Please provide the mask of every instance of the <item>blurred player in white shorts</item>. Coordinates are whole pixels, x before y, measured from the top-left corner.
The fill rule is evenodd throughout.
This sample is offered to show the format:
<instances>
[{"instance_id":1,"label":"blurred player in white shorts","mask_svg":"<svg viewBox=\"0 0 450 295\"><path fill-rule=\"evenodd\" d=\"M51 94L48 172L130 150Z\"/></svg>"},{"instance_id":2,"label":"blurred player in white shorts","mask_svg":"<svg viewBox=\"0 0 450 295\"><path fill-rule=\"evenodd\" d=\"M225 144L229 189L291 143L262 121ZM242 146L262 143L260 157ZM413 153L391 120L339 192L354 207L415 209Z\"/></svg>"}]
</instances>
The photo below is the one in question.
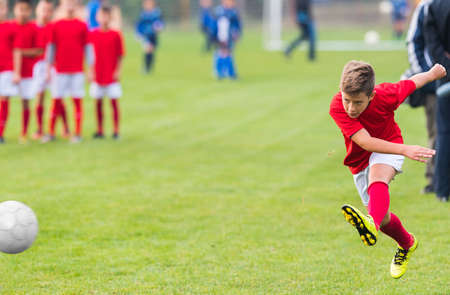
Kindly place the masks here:
<instances>
[{"instance_id":1,"label":"blurred player in white shorts","mask_svg":"<svg viewBox=\"0 0 450 295\"><path fill-rule=\"evenodd\" d=\"M71 140L75 144L81 141L82 123L83 114L82 101L84 94L84 73L83 69L85 57L89 65L93 62L93 54L91 46L88 43L88 29L86 23L78 19L76 14L78 7L78 0L65 0L61 2L61 13L63 18L53 23L52 28L51 40L47 47L46 61L50 64L54 66L55 71L52 77L51 90L53 99L50 117L50 126L49 135L43 138L42 142L47 142L53 140L55 135L55 127L57 119L61 116L64 124L64 134L68 135L69 131L63 99L70 96L73 100L74 106L75 132ZM46 69L50 72L50 66Z\"/></svg>"},{"instance_id":2,"label":"blurred player in white shorts","mask_svg":"<svg viewBox=\"0 0 450 295\"><path fill-rule=\"evenodd\" d=\"M50 86L50 78L47 72L48 66L43 53L42 55L38 56L36 63L33 69L33 84L34 92L37 96L36 110L37 130L32 139L40 139L43 135L44 109L44 101L46 93ZM37 46L44 51L51 40L51 21L53 13L53 4L51 0L40 0L36 8L36 23L38 31L37 30L36 40Z\"/></svg>"},{"instance_id":3,"label":"blurred player in white shorts","mask_svg":"<svg viewBox=\"0 0 450 295\"><path fill-rule=\"evenodd\" d=\"M97 19L99 23L100 27L94 30L90 33L90 41L93 46L95 54L95 62L91 70L91 78L92 82L90 90L90 94L96 101L97 131L94 135L94 138L100 139L104 138L103 125L103 97L109 97L111 101L114 128L113 135L113 139L119 139L119 107L118 100L122 95L122 90L119 81L122 59L124 55L124 48L122 36L119 32L110 28L112 17L112 8L106 5L102 5L97 14Z\"/></svg>"},{"instance_id":4,"label":"blurred player in white shorts","mask_svg":"<svg viewBox=\"0 0 450 295\"><path fill-rule=\"evenodd\" d=\"M38 55L42 54L43 50L38 48L35 38L37 34L37 26L32 22L30 20L32 12L31 1L27 0L16 0L14 8L15 23L17 27L16 37L15 35L13 50L14 62L13 66L14 70L13 78L13 82L18 88L18 94L22 100L22 130L20 140L21 143L25 143L27 139L28 128L30 119L30 106L29 101L34 98L33 79L33 68L35 63L35 59Z\"/></svg>"}]
</instances>

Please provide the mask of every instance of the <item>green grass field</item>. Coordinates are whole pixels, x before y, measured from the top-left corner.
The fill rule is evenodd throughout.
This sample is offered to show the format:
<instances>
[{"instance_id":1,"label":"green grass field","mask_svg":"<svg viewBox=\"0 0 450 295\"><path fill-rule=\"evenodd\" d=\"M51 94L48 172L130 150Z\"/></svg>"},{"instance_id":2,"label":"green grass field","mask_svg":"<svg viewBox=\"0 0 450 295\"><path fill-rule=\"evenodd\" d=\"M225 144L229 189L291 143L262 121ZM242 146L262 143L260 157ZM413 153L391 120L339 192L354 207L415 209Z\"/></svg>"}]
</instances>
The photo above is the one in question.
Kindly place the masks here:
<instances>
[{"instance_id":1,"label":"green grass field","mask_svg":"<svg viewBox=\"0 0 450 295\"><path fill-rule=\"evenodd\" d=\"M162 38L155 73L151 76L140 75L140 49L132 38L127 41L128 52L123 75L124 96L122 101L123 121L121 142L90 140L94 127L93 100L85 99L85 142L75 146L61 140L53 144L17 144L20 125L20 102L14 101L6 136L7 144L0 147L1 200L17 200L25 202L35 210L40 222L40 233L33 247L22 254L13 256L0 254L0 294L450 294L449 271L449 207L419 193L425 184L423 165L407 160L402 174L391 186L391 208L420 240L420 247L410 262L407 274L400 280L390 279L389 266L395 250L395 243L384 235L373 249L365 247L340 213L340 206L346 202L361 206L350 172L341 164L345 153L342 136L328 114L329 101L336 91L342 66L350 59L362 59L372 63L377 71L377 82L396 81L407 66L406 52L320 52L316 63L307 63L305 52L299 51L292 60L286 61L280 54L262 51L259 35L248 32L236 53L241 80L218 82L212 78L211 56L200 54L200 37L193 33L167 31ZM427 144L423 111L403 106L396 115L407 143ZM109 105L106 106L107 132L111 130Z\"/></svg>"}]
</instances>

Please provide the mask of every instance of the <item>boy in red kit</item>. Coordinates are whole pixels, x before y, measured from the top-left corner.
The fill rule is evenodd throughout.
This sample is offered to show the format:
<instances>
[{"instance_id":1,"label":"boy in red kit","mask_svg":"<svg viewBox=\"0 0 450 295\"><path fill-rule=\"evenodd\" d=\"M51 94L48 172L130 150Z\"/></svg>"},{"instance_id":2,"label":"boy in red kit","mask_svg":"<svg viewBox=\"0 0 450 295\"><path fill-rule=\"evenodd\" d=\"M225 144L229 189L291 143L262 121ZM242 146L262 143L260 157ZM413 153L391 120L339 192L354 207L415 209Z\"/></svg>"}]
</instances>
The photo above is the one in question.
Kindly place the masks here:
<instances>
[{"instance_id":1,"label":"boy in red kit","mask_svg":"<svg viewBox=\"0 0 450 295\"><path fill-rule=\"evenodd\" d=\"M13 48L16 31L16 26L11 22L7 21L8 9L8 0L0 0L0 145L5 142L3 136L7 121L9 112L9 97L17 95L17 88L13 82Z\"/></svg>"},{"instance_id":2,"label":"boy in red kit","mask_svg":"<svg viewBox=\"0 0 450 295\"><path fill-rule=\"evenodd\" d=\"M13 82L17 85L19 94L22 100L23 111L22 118L22 131L20 139L21 144L27 142L27 136L30 114L29 101L34 98L33 85L33 69L35 62L35 57L42 54L43 50L37 48L36 41L37 28L35 24L29 21L32 11L30 0L17 0L14 7L15 23L17 27L17 32L14 41L13 59L14 63L14 71Z\"/></svg>"},{"instance_id":3,"label":"boy in red kit","mask_svg":"<svg viewBox=\"0 0 450 295\"><path fill-rule=\"evenodd\" d=\"M440 79L447 74L443 66L437 64L428 72L417 74L408 79L393 84L385 83L375 86L375 75L371 65L358 61L351 61L344 68L340 85L340 92L334 96L330 108L330 114L344 135L347 152L344 164L349 167L353 175L355 184L363 202L368 209L369 215L365 215L351 205L344 205L341 210L348 222L356 228L363 242L369 246L375 245L379 230L394 239L398 244L398 249L392 261L390 270L392 278L400 278L406 271L407 265L411 255L419 245L417 239L405 229L397 216L389 212L389 204L390 200L388 186L397 174L401 172L404 157L423 162L434 155L436 151L423 147L403 144L401 132L394 118L394 112L411 93L430 82Z\"/></svg>"},{"instance_id":4,"label":"boy in red kit","mask_svg":"<svg viewBox=\"0 0 450 295\"><path fill-rule=\"evenodd\" d=\"M37 94L36 115L38 129L32 138L36 139L40 139L43 135L44 100L46 92L49 87L50 82L47 76L47 68L48 66L45 60L44 54L42 54L36 58L36 63L33 69L33 81L34 93ZM53 3L49 0L40 0L36 8L36 16L37 34L36 39L37 47L42 49L44 51L51 39L51 22L53 11Z\"/></svg>"},{"instance_id":5,"label":"boy in red kit","mask_svg":"<svg viewBox=\"0 0 450 295\"><path fill-rule=\"evenodd\" d=\"M52 37L47 49L46 59L48 63L48 72L50 72L50 66L53 65L56 72L52 77L52 84L51 89L53 100L50 116L50 125L49 136L43 137L43 142L54 140L56 119L61 115L64 125L64 132L67 136L69 132L63 98L69 96L73 98L74 107L75 129L75 133L71 140L74 144L81 141L82 115L82 99L84 96L84 80L83 65L85 57L90 65L93 63L93 54L92 49L88 43L88 29L85 23L76 18L75 12L78 6L76 0L64 0L61 4L62 8L65 13L65 18L57 21L52 25Z\"/></svg>"},{"instance_id":6,"label":"boy in red kit","mask_svg":"<svg viewBox=\"0 0 450 295\"><path fill-rule=\"evenodd\" d=\"M90 33L90 41L94 47L95 57L95 63L91 71L92 81L90 92L91 96L96 100L97 130L93 137L100 139L104 138L103 125L103 98L107 96L111 99L111 103L113 112L113 121L114 125L113 138L119 140L119 105L118 100L122 94L121 86L119 81L122 59L124 55L124 48L121 34L117 31L110 29L112 8L108 6L102 6L97 13L97 17L100 27Z\"/></svg>"}]
</instances>

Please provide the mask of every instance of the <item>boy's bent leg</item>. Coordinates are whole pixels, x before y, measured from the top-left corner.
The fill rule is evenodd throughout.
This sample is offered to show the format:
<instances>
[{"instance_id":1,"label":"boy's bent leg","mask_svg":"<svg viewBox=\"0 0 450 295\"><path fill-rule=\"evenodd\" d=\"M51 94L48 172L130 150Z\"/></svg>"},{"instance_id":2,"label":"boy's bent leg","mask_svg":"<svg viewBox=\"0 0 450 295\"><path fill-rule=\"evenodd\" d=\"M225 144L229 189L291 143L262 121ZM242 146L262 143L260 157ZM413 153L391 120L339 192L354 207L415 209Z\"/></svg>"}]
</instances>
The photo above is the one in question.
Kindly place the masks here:
<instances>
[{"instance_id":1,"label":"boy's bent leg","mask_svg":"<svg viewBox=\"0 0 450 295\"><path fill-rule=\"evenodd\" d=\"M368 192L369 196L368 211L372 217L377 228L378 229L387 222L389 222L389 214L388 216L390 202L389 189L388 185L398 172L391 166L386 164L379 164L375 164L370 167L369 175L368 177L369 181Z\"/></svg>"}]
</instances>

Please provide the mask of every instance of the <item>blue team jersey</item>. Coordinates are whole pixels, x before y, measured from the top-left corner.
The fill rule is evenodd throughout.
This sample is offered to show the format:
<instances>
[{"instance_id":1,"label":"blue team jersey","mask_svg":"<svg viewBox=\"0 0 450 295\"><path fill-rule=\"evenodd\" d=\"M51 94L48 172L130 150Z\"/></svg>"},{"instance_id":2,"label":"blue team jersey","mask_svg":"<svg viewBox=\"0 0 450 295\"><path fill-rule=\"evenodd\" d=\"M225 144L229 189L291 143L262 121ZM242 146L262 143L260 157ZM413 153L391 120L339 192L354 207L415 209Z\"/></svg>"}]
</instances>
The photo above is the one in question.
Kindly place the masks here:
<instances>
[{"instance_id":1,"label":"blue team jersey","mask_svg":"<svg viewBox=\"0 0 450 295\"><path fill-rule=\"evenodd\" d=\"M393 19L403 19L407 18L409 7L407 0L391 0L392 8L392 15Z\"/></svg>"},{"instance_id":2,"label":"blue team jersey","mask_svg":"<svg viewBox=\"0 0 450 295\"><path fill-rule=\"evenodd\" d=\"M99 24L96 18L97 14L98 11L101 5L101 4L100 0L91 0L87 5L88 16L87 23L90 30L91 30L95 29L99 27Z\"/></svg>"},{"instance_id":3,"label":"blue team jersey","mask_svg":"<svg viewBox=\"0 0 450 295\"><path fill-rule=\"evenodd\" d=\"M200 26L203 32L210 34L214 32L215 24L215 20L211 9L209 8L202 8L200 16Z\"/></svg>"},{"instance_id":4,"label":"blue team jersey","mask_svg":"<svg viewBox=\"0 0 450 295\"><path fill-rule=\"evenodd\" d=\"M148 38L157 34L159 29L163 28L164 23L161 11L158 7L150 11L142 11L138 20L136 23L136 33L142 37Z\"/></svg>"},{"instance_id":5,"label":"blue team jersey","mask_svg":"<svg viewBox=\"0 0 450 295\"><path fill-rule=\"evenodd\" d=\"M228 45L232 45L242 34L242 25L240 16L238 10L235 8L228 9L221 5L216 7L214 12L215 24L215 36L218 42L224 43L223 39L227 40ZM220 27L222 22L227 23L226 27L227 33L222 32ZM224 34L229 35L224 38Z\"/></svg>"}]
</instances>

